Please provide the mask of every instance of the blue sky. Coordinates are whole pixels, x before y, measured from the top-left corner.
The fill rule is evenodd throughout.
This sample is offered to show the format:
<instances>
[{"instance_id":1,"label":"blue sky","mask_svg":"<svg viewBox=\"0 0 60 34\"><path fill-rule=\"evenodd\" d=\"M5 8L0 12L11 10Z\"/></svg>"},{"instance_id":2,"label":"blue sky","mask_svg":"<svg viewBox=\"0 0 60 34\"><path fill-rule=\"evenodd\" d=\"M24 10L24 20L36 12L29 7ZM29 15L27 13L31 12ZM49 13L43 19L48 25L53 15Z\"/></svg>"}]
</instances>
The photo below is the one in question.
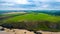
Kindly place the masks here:
<instances>
[{"instance_id":1,"label":"blue sky","mask_svg":"<svg viewBox=\"0 0 60 34\"><path fill-rule=\"evenodd\" d=\"M60 0L0 0L0 10L60 10Z\"/></svg>"}]
</instances>

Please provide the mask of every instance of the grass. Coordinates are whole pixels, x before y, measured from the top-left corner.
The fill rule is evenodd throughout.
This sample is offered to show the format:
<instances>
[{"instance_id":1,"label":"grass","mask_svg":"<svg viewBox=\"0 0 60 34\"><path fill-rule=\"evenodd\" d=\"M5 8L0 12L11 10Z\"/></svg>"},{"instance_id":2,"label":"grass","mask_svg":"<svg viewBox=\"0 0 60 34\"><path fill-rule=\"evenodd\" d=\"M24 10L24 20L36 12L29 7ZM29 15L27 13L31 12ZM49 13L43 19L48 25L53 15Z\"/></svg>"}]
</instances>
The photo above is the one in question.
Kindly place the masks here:
<instances>
[{"instance_id":1,"label":"grass","mask_svg":"<svg viewBox=\"0 0 60 34\"><path fill-rule=\"evenodd\" d=\"M11 22L15 22L24 21L28 20L29 21L40 21L38 20L43 21L45 21L56 22L60 21L60 16L55 16L46 14L40 13L36 14L32 13L34 14L29 14L17 16L12 18L10 18L4 21L8 22L6 21Z\"/></svg>"},{"instance_id":2,"label":"grass","mask_svg":"<svg viewBox=\"0 0 60 34\"><path fill-rule=\"evenodd\" d=\"M15 26L19 27L20 26L27 29L36 30L47 30L56 31L60 31L56 28L50 28L50 26L55 27L52 25L59 24L60 20L60 16L56 16L47 14L41 13L30 13L28 14L20 15L12 17L2 21L2 23L13 24L15 24L12 26L16 27ZM47 22L46 23L46 21L47 21Z\"/></svg>"}]
</instances>

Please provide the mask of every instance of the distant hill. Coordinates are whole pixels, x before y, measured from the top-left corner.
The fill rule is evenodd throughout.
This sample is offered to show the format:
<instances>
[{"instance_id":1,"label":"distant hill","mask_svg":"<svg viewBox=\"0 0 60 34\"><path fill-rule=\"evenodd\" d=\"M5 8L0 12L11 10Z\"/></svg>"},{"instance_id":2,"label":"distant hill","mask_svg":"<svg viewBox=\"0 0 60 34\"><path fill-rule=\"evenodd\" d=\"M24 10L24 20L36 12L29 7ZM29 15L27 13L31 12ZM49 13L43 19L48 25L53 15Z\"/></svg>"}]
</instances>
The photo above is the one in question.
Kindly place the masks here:
<instances>
[{"instance_id":1,"label":"distant hill","mask_svg":"<svg viewBox=\"0 0 60 34\"><path fill-rule=\"evenodd\" d=\"M12 12L25 12L32 13L30 12L41 13L45 13L53 15L60 15L60 10L0 10L0 14Z\"/></svg>"}]
</instances>

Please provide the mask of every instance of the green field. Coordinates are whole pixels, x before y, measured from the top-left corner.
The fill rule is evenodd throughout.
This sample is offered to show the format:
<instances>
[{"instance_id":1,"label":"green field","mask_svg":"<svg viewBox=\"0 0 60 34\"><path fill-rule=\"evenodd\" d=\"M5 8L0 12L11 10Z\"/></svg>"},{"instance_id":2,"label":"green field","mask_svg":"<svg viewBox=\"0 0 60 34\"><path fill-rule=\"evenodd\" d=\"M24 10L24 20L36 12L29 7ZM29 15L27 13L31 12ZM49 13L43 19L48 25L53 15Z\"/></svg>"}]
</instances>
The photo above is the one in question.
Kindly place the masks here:
<instances>
[{"instance_id":1,"label":"green field","mask_svg":"<svg viewBox=\"0 0 60 34\"><path fill-rule=\"evenodd\" d=\"M28 21L47 21L56 23L60 21L60 16L48 15L49 14L39 13L38 14L32 13L33 14L28 14L16 16L12 18L10 18L4 21L7 22L15 22Z\"/></svg>"},{"instance_id":2,"label":"green field","mask_svg":"<svg viewBox=\"0 0 60 34\"><path fill-rule=\"evenodd\" d=\"M8 26L11 25L14 27L12 28L19 28L31 30L39 30L52 31L60 31L60 26L59 28L60 24L60 16L51 15L43 13L28 13L26 14L22 14L24 15L16 14L18 15L14 14L16 15L11 15L9 16L13 16L15 17L10 17L1 21L0 20L2 26L3 24L6 25L6 28L8 24Z\"/></svg>"}]
</instances>

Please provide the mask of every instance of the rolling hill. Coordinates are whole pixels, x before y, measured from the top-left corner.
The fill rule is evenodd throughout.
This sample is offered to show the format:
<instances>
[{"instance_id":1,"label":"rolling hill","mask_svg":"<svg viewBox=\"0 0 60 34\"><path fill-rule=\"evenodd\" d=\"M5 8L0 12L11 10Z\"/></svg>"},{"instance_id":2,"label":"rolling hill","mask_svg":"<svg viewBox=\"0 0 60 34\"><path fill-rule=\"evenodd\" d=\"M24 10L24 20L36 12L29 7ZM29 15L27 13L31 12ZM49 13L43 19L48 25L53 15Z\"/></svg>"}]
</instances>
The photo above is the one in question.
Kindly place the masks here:
<instances>
[{"instance_id":1,"label":"rolling hill","mask_svg":"<svg viewBox=\"0 0 60 34\"><path fill-rule=\"evenodd\" d=\"M51 15L42 13L27 13L29 14L20 15L9 18L5 20L3 20L1 25L8 28L19 28L31 30L40 30L53 31L60 31L60 26L59 28L60 22L60 16Z\"/></svg>"}]
</instances>

